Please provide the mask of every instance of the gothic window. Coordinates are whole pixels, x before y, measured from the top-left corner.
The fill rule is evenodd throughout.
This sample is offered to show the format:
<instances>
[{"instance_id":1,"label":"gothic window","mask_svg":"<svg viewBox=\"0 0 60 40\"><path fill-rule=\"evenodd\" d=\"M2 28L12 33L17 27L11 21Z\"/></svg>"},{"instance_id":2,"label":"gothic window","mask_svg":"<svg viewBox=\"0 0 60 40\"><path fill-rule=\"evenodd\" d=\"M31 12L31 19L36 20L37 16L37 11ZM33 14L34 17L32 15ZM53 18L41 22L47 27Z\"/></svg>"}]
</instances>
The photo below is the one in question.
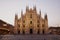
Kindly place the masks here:
<instances>
[{"instance_id":1,"label":"gothic window","mask_svg":"<svg viewBox=\"0 0 60 40\"><path fill-rule=\"evenodd\" d=\"M17 26L20 27L20 25Z\"/></svg>"},{"instance_id":2,"label":"gothic window","mask_svg":"<svg viewBox=\"0 0 60 40\"><path fill-rule=\"evenodd\" d=\"M36 26L39 27L39 25Z\"/></svg>"},{"instance_id":3,"label":"gothic window","mask_svg":"<svg viewBox=\"0 0 60 40\"><path fill-rule=\"evenodd\" d=\"M22 26L25 27L25 25Z\"/></svg>"},{"instance_id":4,"label":"gothic window","mask_svg":"<svg viewBox=\"0 0 60 40\"><path fill-rule=\"evenodd\" d=\"M32 14L30 14L30 18L32 18Z\"/></svg>"},{"instance_id":5,"label":"gothic window","mask_svg":"<svg viewBox=\"0 0 60 40\"><path fill-rule=\"evenodd\" d=\"M30 24L32 24L32 21L30 21Z\"/></svg>"},{"instance_id":6,"label":"gothic window","mask_svg":"<svg viewBox=\"0 0 60 40\"><path fill-rule=\"evenodd\" d=\"M25 23L25 20L22 22Z\"/></svg>"}]
</instances>

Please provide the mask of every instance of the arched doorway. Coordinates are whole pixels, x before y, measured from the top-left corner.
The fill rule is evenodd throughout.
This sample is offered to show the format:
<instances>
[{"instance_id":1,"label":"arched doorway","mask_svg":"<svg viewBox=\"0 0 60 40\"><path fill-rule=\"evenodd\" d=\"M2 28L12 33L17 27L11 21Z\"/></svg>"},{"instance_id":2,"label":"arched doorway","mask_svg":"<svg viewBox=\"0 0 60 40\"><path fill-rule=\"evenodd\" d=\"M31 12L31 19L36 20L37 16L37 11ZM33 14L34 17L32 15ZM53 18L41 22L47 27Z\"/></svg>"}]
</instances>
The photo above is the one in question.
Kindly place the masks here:
<instances>
[{"instance_id":1,"label":"arched doorway","mask_svg":"<svg viewBox=\"0 0 60 40\"><path fill-rule=\"evenodd\" d=\"M44 31L43 29L43 33L44 35Z\"/></svg>"},{"instance_id":2,"label":"arched doorway","mask_svg":"<svg viewBox=\"0 0 60 40\"><path fill-rule=\"evenodd\" d=\"M40 30L38 28L37 34L40 34Z\"/></svg>"},{"instance_id":3,"label":"arched doorway","mask_svg":"<svg viewBox=\"0 0 60 40\"><path fill-rule=\"evenodd\" d=\"M25 34L25 31L23 29L23 34Z\"/></svg>"},{"instance_id":4,"label":"arched doorway","mask_svg":"<svg viewBox=\"0 0 60 40\"><path fill-rule=\"evenodd\" d=\"M33 33L33 29L31 28L30 30L30 34L32 34Z\"/></svg>"},{"instance_id":5,"label":"arched doorway","mask_svg":"<svg viewBox=\"0 0 60 40\"><path fill-rule=\"evenodd\" d=\"M20 30L18 30L18 34L20 34Z\"/></svg>"}]
</instances>

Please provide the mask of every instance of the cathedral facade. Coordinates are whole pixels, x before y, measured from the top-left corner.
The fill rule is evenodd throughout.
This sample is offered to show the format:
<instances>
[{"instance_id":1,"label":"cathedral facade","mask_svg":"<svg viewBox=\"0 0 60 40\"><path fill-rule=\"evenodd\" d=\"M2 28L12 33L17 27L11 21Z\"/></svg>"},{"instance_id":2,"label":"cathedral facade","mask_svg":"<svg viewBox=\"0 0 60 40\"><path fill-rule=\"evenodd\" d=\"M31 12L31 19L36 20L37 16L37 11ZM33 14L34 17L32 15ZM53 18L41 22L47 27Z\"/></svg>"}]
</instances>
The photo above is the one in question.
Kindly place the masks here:
<instances>
[{"instance_id":1,"label":"cathedral facade","mask_svg":"<svg viewBox=\"0 0 60 40\"><path fill-rule=\"evenodd\" d=\"M29 7L26 7L26 10L24 14L23 15L23 11L21 11L21 18L18 19L18 15L17 14L15 15L14 28L14 33L19 34L47 34L48 32L48 20L47 15L46 13L43 19L41 16L41 10L40 10L38 15L36 7L33 7L33 10L31 7L29 10Z\"/></svg>"}]
</instances>

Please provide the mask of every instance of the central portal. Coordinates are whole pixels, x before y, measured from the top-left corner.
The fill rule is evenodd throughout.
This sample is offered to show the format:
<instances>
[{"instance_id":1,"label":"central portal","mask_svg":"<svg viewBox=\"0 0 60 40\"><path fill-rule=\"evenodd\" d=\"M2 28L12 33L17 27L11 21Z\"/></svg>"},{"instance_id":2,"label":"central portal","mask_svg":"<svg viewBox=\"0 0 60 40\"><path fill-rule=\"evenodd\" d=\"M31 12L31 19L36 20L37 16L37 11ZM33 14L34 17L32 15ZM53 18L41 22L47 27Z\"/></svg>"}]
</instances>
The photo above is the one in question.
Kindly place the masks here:
<instances>
[{"instance_id":1,"label":"central portal","mask_svg":"<svg viewBox=\"0 0 60 40\"><path fill-rule=\"evenodd\" d=\"M30 29L30 34L34 33L33 32L33 29Z\"/></svg>"}]
</instances>

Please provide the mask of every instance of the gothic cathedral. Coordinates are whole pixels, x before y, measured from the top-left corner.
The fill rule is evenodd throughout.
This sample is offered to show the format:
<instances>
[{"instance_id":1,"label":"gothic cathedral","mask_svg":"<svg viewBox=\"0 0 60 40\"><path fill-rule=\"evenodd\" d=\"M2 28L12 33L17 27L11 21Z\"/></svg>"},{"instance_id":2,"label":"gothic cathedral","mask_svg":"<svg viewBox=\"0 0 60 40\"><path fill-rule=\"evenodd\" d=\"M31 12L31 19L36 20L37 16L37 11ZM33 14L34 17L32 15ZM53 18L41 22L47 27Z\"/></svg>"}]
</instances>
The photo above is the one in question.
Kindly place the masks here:
<instances>
[{"instance_id":1,"label":"gothic cathedral","mask_svg":"<svg viewBox=\"0 0 60 40\"><path fill-rule=\"evenodd\" d=\"M21 11L21 18L18 19L18 15L17 14L15 15L14 28L14 33L19 34L47 34L48 32L48 20L47 15L46 13L43 19L41 16L41 10L40 10L38 15L37 13L36 6L33 7L33 10L31 7L30 10L28 6L27 5L25 13L23 15L23 11Z\"/></svg>"}]
</instances>

